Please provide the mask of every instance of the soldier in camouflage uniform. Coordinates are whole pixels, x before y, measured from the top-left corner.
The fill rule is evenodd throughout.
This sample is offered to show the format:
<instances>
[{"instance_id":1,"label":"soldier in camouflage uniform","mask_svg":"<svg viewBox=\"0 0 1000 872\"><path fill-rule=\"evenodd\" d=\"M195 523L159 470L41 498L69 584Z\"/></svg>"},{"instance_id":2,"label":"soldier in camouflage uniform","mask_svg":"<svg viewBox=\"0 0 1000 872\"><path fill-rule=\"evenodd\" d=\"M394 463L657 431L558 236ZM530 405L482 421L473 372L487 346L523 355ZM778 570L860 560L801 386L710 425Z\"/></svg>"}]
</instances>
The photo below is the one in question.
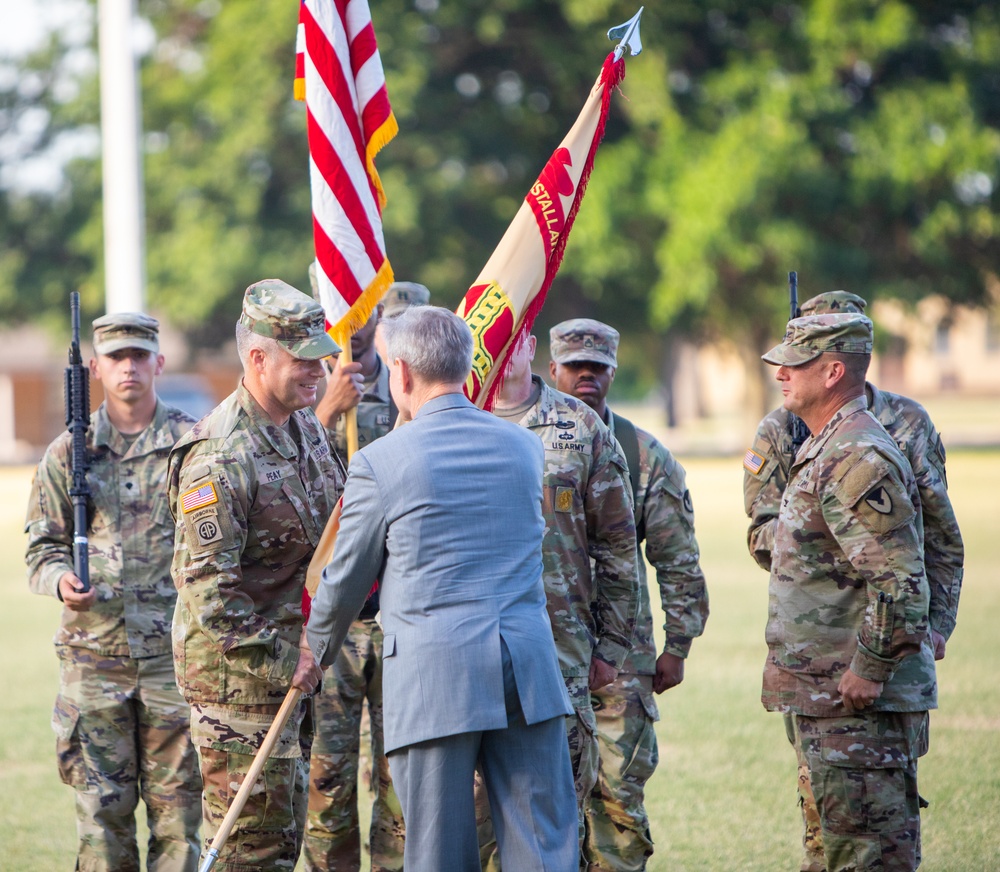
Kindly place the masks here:
<instances>
[{"instance_id":1,"label":"soldier in camouflage uniform","mask_svg":"<svg viewBox=\"0 0 1000 872\"><path fill-rule=\"evenodd\" d=\"M944 446L924 407L907 397L883 391L867 381L865 388L869 409L890 435L912 467L917 483L923 516L925 565L930 591L930 625L936 660L944 658L946 642L955 627L959 597L963 578L964 550L961 534L947 491ZM774 527L795 453L789 412L779 407L762 420L745 461L744 485L745 507L751 521L748 533L749 552L763 569L770 569ZM799 756L799 800L804 822L802 872L823 872L824 866L819 817L812 794L806 760ZM801 305L803 315L851 312L862 315L867 304L863 298L843 290L820 294ZM791 715L785 717L789 740L796 745Z\"/></svg>"},{"instance_id":2,"label":"soldier in camouflage uniform","mask_svg":"<svg viewBox=\"0 0 1000 872\"><path fill-rule=\"evenodd\" d=\"M171 453L168 480L170 505L179 525L172 574L179 594L172 633L178 682L191 707L191 732L199 754L204 785L204 834L207 843L213 838L287 692L293 687L311 693L322 674L304 640L302 602L307 566L343 485L343 476L325 431L310 408L323 375L322 359L339 350L325 331L322 307L312 299L278 280L265 280L248 287L235 333L245 376L236 391L192 429ZM308 699L293 713L219 856L218 870L293 870L304 830L308 784L308 727L301 729L312 702Z\"/></svg>"},{"instance_id":3,"label":"soldier in camouflage uniform","mask_svg":"<svg viewBox=\"0 0 1000 872\"><path fill-rule=\"evenodd\" d=\"M358 788L364 742L363 709L367 700L372 767L370 782L373 794L369 842L373 872L396 872L403 867L404 825L399 801L393 789L382 736L382 631L376 619L380 607L377 589L364 605L334 663L326 669L322 688L315 700L315 734L310 761L310 795L304 849L307 870L359 870L361 862L358 804ZM356 407L359 449L391 431L397 413L389 392L389 371L373 342L384 308L380 303L364 327L352 335L352 364L333 363L325 394L316 407L317 418L335 434L335 448L347 461L346 411ZM411 283L395 283L386 295L396 313L403 310L399 298L409 299Z\"/></svg>"},{"instance_id":4,"label":"soldier in camouflage uniform","mask_svg":"<svg viewBox=\"0 0 1000 872\"><path fill-rule=\"evenodd\" d=\"M800 416L812 433L796 456L774 528L766 637L769 652L764 672L762 701L768 710L790 713L797 750L806 761L822 834L822 856L827 872L912 870L920 866L920 799L917 789L917 758L927 750L928 709L936 707L936 680L929 620L930 591L924 568L920 506L916 482L907 459L867 407L864 378L871 352L871 321L851 313L808 316L791 320L783 342L762 357L777 368L787 410Z\"/></svg>"},{"instance_id":5,"label":"soldier in camouflage uniform","mask_svg":"<svg viewBox=\"0 0 1000 872\"><path fill-rule=\"evenodd\" d=\"M579 807L581 839L583 832L583 804L596 783L599 753L591 691L610 683L624 665L635 635L640 600L634 518L627 466L614 438L592 409L581 401L551 389L530 372L536 339L529 335L514 352L494 412L535 432L545 445L544 498L543 578L557 652L575 714L567 719L567 731ZM484 791L477 793L483 803Z\"/></svg>"},{"instance_id":6,"label":"soldier in camouflage uniform","mask_svg":"<svg viewBox=\"0 0 1000 872\"><path fill-rule=\"evenodd\" d=\"M104 385L105 401L91 416L87 439L90 590L85 593L73 567L74 513L71 498L71 435L63 432L46 451L33 482L26 524L30 586L34 592L58 598L65 605L55 642L60 664L60 690L53 716L61 778L76 789L79 869L131 872L140 868L134 812L142 795L150 833L147 869L162 872L196 869L201 784L189 731L189 711L175 683L169 631L176 595L169 573L174 531L167 504L165 485L168 452L194 421L188 415L157 400L154 383L165 362L158 350L158 321L140 313L106 315L94 322L94 357L90 362L91 374Z\"/></svg>"},{"instance_id":7,"label":"soldier in camouflage uniform","mask_svg":"<svg viewBox=\"0 0 1000 872\"><path fill-rule=\"evenodd\" d=\"M660 442L609 409L605 400L617 367L618 332L606 324L588 319L575 319L557 324L550 332L550 375L557 389L589 404L616 435L631 469L638 543L646 542L646 558L655 569L665 620L665 646L658 657L653 640L653 621L644 561L639 561L640 607L634 647L614 682L591 693L600 749L598 780L585 806L586 830L583 852L588 870L643 870L654 850L644 803L644 786L657 766L658 754L654 723L659 717L653 696L681 683L692 640L703 632L708 613L708 596L695 536L693 507L683 468Z\"/></svg>"}]
</instances>

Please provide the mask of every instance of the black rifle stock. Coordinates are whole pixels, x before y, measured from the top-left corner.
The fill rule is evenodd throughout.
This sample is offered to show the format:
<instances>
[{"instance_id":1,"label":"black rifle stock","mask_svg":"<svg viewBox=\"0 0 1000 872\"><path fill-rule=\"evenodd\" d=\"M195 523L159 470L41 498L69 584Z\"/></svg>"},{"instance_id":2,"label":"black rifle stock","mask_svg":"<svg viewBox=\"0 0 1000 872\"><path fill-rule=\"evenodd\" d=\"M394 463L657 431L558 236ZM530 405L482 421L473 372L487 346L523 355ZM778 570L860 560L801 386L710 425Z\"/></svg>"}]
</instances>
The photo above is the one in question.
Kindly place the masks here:
<instances>
[{"instance_id":1,"label":"black rifle stock","mask_svg":"<svg viewBox=\"0 0 1000 872\"><path fill-rule=\"evenodd\" d=\"M72 338L68 354L69 364L65 370L65 389L66 423L72 437L72 474L70 492L74 514L73 555L75 573L82 583L81 593L90 590L88 552L88 502L90 494L86 476L89 467L86 440L90 414L89 385L89 371L83 363L80 348L80 327L79 294L73 291L70 296Z\"/></svg>"},{"instance_id":2,"label":"black rifle stock","mask_svg":"<svg viewBox=\"0 0 1000 872\"><path fill-rule=\"evenodd\" d=\"M791 439L791 460L793 463L798 450L810 434L804 422L796 415L789 413L789 431ZM798 304L797 281L797 272L792 270L788 274L790 309L790 319L801 317L801 311Z\"/></svg>"}]
</instances>

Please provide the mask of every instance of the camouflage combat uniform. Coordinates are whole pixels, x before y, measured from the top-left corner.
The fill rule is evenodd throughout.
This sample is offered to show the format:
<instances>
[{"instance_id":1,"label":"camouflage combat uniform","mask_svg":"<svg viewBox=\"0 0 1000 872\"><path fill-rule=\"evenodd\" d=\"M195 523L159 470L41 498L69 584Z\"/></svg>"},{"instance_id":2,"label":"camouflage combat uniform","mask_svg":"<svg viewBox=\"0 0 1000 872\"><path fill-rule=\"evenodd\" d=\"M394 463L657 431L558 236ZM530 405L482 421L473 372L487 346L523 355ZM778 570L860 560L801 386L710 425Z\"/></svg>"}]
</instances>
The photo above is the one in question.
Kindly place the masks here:
<instances>
[{"instance_id":1,"label":"camouflage combat uniform","mask_svg":"<svg viewBox=\"0 0 1000 872\"><path fill-rule=\"evenodd\" d=\"M103 405L91 416L87 439L90 490L89 569L97 600L87 612L63 609L61 626L54 640L60 662L60 690L53 716L61 778L76 789L79 870L139 870L134 813L141 793L150 831L149 870L193 870L197 862L201 783L189 731L189 709L177 689L170 650L170 626L176 595L169 573L175 528L168 509L165 484L168 452L193 422L186 414L158 401L152 423L133 439L116 431ZM73 507L69 493L71 477L71 436L67 431L52 443L41 461L33 483L26 524L30 581L33 592L57 597L60 576L73 570Z\"/></svg>"},{"instance_id":2,"label":"camouflage combat uniform","mask_svg":"<svg viewBox=\"0 0 1000 872\"><path fill-rule=\"evenodd\" d=\"M173 627L174 654L179 685L192 707L192 735L200 756L204 786L205 841L210 843L290 687L298 661L306 568L344 483L326 433L310 408L294 412L285 427L274 424L243 385L197 425L170 455L169 480L170 507L178 521L177 547L172 570L179 596ZM305 702L290 720L218 860L217 869L293 869L304 830L308 777L300 727L309 707Z\"/></svg>"},{"instance_id":3,"label":"camouflage combat uniform","mask_svg":"<svg viewBox=\"0 0 1000 872\"><path fill-rule=\"evenodd\" d=\"M927 749L927 710L936 707L936 682L928 615L930 597L921 548L922 529L916 483L905 457L867 408L863 395L846 403L817 435L805 441L793 465L774 529L766 636L769 652L764 673L762 700L768 710L791 713L798 747L807 762L821 824L824 856L829 872L858 869L913 870L920 862L919 798L916 781L917 757ZM836 686L848 667L860 677L885 683L883 692L874 704L851 716L846 715Z\"/></svg>"},{"instance_id":4,"label":"camouflage combat uniform","mask_svg":"<svg viewBox=\"0 0 1000 872\"><path fill-rule=\"evenodd\" d=\"M930 593L930 626L947 640L954 630L963 575L964 549L961 535L947 491L944 446L931 420L922 406L909 398L881 390L868 382L866 389L869 409L909 461L916 479L923 519L925 569ZM748 546L751 554L762 568L770 570L775 525L793 458L788 411L778 408L761 421L745 464L744 483L745 509L751 521L748 533ZM800 756L798 784L804 823L804 849L803 872L822 872L824 865L818 814L812 794L806 760ZM794 745L794 728L789 715L786 728Z\"/></svg>"},{"instance_id":5,"label":"camouflage combat uniform","mask_svg":"<svg viewBox=\"0 0 1000 872\"><path fill-rule=\"evenodd\" d=\"M644 803L644 787L659 762L654 723L659 717L652 689L657 657L653 636L653 621L644 561L639 561L640 607L633 648L614 683L591 693L600 747L600 767L597 783L587 800L584 857L589 870L642 870L654 850ZM638 428L639 474L634 506L641 543L644 532L646 557L655 570L665 617L665 652L687 658L693 638L702 634L708 614L708 596L695 536L693 507L683 468L665 447L650 434ZM610 426L614 430L614 415L609 410Z\"/></svg>"},{"instance_id":6,"label":"camouflage combat uniform","mask_svg":"<svg viewBox=\"0 0 1000 872\"><path fill-rule=\"evenodd\" d=\"M595 412L580 400L549 388L535 375L532 384L540 392L536 401L517 423L535 432L546 446L543 485L543 579L547 597L547 606L560 664L575 714L566 721L583 837L583 804L596 783L599 755L596 726L589 688L590 663L594 654L621 670L633 645L639 606L639 588L632 494L625 462L616 441ZM485 791L477 790L478 816L482 819ZM481 836L486 833L492 828L482 825Z\"/></svg>"},{"instance_id":7,"label":"camouflage combat uniform","mask_svg":"<svg viewBox=\"0 0 1000 872\"><path fill-rule=\"evenodd\" d=\"M323 685L314 702L315 732L310 761L310 796L304 846L305 868L320 870L359 870L361 859L358 807L359 764L363 705L367 699L370 722L373 798L370 843L373 872L403 869L404 826L399 802L392 788L388 762L383 749L382 726L382 632L376 620L378 605L377 592L363 607L334 663L325 671ZM357 408L359 448L390 432L389 370L380 359L377 372L366 389ZM346 459L346 430L344 415L338 420L334 442L339 453Z\"/></svg>"}]
</instances>

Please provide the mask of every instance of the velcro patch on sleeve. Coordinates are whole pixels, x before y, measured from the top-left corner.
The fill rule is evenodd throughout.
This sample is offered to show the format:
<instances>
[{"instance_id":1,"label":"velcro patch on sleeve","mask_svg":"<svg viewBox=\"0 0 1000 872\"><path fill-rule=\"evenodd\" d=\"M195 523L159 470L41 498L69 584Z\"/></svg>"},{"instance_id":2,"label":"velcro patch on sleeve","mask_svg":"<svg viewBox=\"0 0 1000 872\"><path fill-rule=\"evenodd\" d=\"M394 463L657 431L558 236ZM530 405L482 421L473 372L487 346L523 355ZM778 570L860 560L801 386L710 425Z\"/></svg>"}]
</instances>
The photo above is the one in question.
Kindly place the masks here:
<instances>
[{"instance_id":1,"label":"velcro patch on sleeve","mask_svg":"<svg viewBox=\"0 0 1000 872\"><path fill-rule=\"evenodd\" d=\"M891 473L891 464L875 451L870 451L844 470L837 478L834 490L838 499L844 506L853 507L881 481Z\"/></svg>"}]
</instances>

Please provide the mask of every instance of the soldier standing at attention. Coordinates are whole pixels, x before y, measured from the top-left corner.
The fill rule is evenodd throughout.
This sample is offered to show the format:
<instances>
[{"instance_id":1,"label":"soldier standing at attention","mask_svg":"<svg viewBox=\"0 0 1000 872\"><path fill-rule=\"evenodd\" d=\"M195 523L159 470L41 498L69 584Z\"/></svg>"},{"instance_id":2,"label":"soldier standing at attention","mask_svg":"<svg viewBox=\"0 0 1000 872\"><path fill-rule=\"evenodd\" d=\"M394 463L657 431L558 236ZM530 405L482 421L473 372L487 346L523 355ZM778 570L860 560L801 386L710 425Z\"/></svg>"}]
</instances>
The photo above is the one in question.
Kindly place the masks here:
<instances>
[{"instance_id":1,"label":"soldier standing at attention","mask_svg":"<svg viewBox=\"0 0 1000 872\"><path fill-rule=\"evenodd\" d=\"M326 332L321 305L280 280L266 280L247 287L236 331L237 348L245 371L241 385L182 440L171 454L168 479L171 508L179 524L172 575L179 594L172 633L178 682L191 707L191 733L199 754L204 785L204 836L207 844L214 836L291 686L311 693L322 674L304 640L302 602L307 566L344 483L326 433L311 409L323 371L322 359L339 350ZM299 729L312 700L305 700L291 716L218 859L219 870L291 870L295 865L304 831L308 785L307 736Z\"/></svg>"},{"instance_id":2,"label":"soldier standing at attention","mask_svg":"<svg viewBox=\"0 0 1000 872\"><path fill-rule=\"evenodd\" d=\"M657 766L658 751L654 725L659 716L652 692L661 693L681 683L692 640L703 632L709 609L705 579L700 567L692 503L683 468L657 439L608 408L606 398L617 367L618 330L591 319L574 319L558 324L550 330L550 374L557 390L572 395L594 409L617 438L628 464L633 492L638 544L645 541L645 555L655 571L665 618L665 649L657 656L653 638L653 621L644 561L639 560L640 604L634 647L613 682L591 693L600 749L598 780L585 805L586 833L583 852L587 870L643 870L654 850L644 803L644 786Z\"/></svg>"},{"instance_id":3,"label":"soldier standing at attention","mask_svg":"<svg viewBox=\"0 0 1000 872\"><path fill-rule=\"evenodd\" d=\"M764 671L762 700L766 709L790 714L797 751L806 762L819 819L824 867L829 872L914 870L920 865L920 798L917 787L917 760L928 748L928 709L936 707L936 678L929 620L930 593L924 565L919 495L910 464L867 407L864 382L872 347L872 322L858 314L822 314L791 320L783 342L762 357L777 368L786 410L800 416L812 434L801 447L792 466L773 534L766 639L769 651Z\"/></svg>"},{"instance_id":4,"label":"soldier standing at attention","mask_svg":"<svg viewBox=\"0 0 1000 872\"><path fill-rule=\"evenodd\" d=\"M201 785L189 730L189 709L177 689L170 647L170 624L176 598L169 571L174 535L165 488L168 452L193 423L192 417L157 400L154 383L165 363L158 344L158 321L140 313L119 313L95 320L90 374L103 385L105 400L90 418L87 440L90 497L88 537L91 587L85 593L73 567L74 512L71 497L71 435L63 432L48 448L35 475L27 516L29 579L33 592L56 597L65 605L55 641L60 663L60 689L53 716L60 776L76 790L79 869L127 872L141 868L134 815L141 794L150 831L147 869L162 872L196 869Z\"/></svg>"},{"instance_id":5,"label":"soldier standing at attention","mask_svg":"<svg viewBox=\"0 0 1000 872\"><path fill-rule=\"evenodd\" d=\"M869 410L890 435L909 462L916 478L922 511L925 565L930 592L930 626L936 661L944 658L947 639L954 631L963 576L964 550L962 538L947 490L944 445L924 407L911 399L879 389L869 381L864 386ZM791 413L779 407L762 420L744 463L745 508L751 520L747 538L751 554L761 567L770 571L774 527L797 448L793 443L793 427L790 423ZM802 872L824 872L822 837L806 761L800 757L798 787L804 826ZM843 290L819 294L801 305L803 316L834 313L864 314L866 300ZM787 715L786 722L789 739L795 745L792 716Z\"/></svg>"},{"instance_id":6,"label":"soldier standing at attention","mask_svg":"<svg viewBox=\"0 0 1000 872\"><path fill-rule=\"evenodd\" d=\"M307 870L356 872L361 864L358 800L363 705L367 699L370 724L373 798L369 841L373 872L397 872L403 868L404 826L399 800L394 792L384 747L382 724L382 660L383 632L377 621L379 601L377 589L366 602L332 665L325 670L323 685L314 702L315 734L310 757L309 809L304 842L304 857ZM389 392L389 369L373 343L384 310L396 314L411 305L426 305L430 295L425 287L411 283L394 283L365 325L351 337L353 363L334 362L324 395L315 408L318 419L333 433L336 450L347 461L345 414L350 408L357 408L358 441L361 448L390 432L398 414Z\"/></svg>"},{"instance_id":7,"label":"soldier standing at attention","mask_svg":"<svg viewBox=\"0 0 1000 872\"><path fill-rule=\"evenodd\" d=\"M526 336L512 354L494 412L499 416L535 432L544 445L543 500L543 578L549 615L561 668L575 713L566 720L578 805L580 837L583 833L583 805L597 781L599 749L590 692L613 682L632 648L640 602L634 513L626 463L611 433L587 404L550 388L530 371L536 344L535 336ZM493 852L484 849L484 860Z\"/></svg>"}]
</instances>

